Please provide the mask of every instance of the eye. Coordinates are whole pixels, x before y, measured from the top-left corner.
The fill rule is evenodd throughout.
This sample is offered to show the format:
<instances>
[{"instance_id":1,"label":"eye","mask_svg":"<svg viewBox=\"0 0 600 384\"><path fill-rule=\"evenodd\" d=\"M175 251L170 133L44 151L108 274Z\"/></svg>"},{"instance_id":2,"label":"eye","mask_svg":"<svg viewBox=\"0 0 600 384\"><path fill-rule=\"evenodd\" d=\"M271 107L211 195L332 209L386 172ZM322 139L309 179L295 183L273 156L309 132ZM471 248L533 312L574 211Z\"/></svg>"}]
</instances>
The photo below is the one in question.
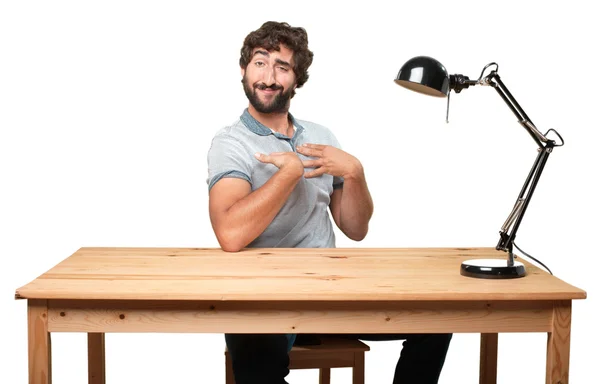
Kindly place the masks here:
<instances>
[{"instance_id":1,"label":"eye","mask_svg":"<svg viewBox=\"0 0 600 384\"><path fill-rule=\"evenodd\" d=\"M289 70L289 68L281 66L277 68L279 68L279 70L281 70L283 72L288 72Z\"/></svg>"},{"instance_id":2,"label":"eye","mask_svg":"<svg viewBox=\"0 0 600 384\"><path fill-rule=\"evenodd\" d=\"M257 67L261 67L265 65L264 62L260 61L256 61L255 64Z\"/></svg>"}]
</instances>

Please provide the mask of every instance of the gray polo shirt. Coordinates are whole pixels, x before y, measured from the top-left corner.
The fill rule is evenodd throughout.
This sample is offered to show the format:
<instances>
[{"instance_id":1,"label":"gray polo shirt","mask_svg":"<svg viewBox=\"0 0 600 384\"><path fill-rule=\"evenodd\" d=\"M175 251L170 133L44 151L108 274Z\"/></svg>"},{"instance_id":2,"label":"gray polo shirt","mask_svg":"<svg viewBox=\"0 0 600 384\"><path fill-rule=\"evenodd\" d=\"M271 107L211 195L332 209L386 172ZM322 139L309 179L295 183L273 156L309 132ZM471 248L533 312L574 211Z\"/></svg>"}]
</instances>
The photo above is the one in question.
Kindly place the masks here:
<instances>
[{"instance_id":1,"label":"gray polo shirt","mask_svg":"<svg viewBox=\"0 0 600 384\"><path fill-rule=\"evenodd\" d=\"M340 148L339 144L332 132L323 126L306 121L296 120L289 114L295 129L295 135L291 138L271 130L252 117L246 109L240 118L231 125L218 131L213 140L208 153L208 175L207 182L210 190L214 184L224 177L231 177L243 179L249 182L253 191L265 184L279 169L274 165L261 163L254 156L256 152L267 154L275 152L296 152L296 147L306 143L331 145ZM284 205L264 232L247 247L315 248L335 248L335 237L328 211L332 189L342 187L344 179L326 174L313 178L301 178ZM298 153L301 160L306 160L310 158Z\"/></svg>"}]
</instances>

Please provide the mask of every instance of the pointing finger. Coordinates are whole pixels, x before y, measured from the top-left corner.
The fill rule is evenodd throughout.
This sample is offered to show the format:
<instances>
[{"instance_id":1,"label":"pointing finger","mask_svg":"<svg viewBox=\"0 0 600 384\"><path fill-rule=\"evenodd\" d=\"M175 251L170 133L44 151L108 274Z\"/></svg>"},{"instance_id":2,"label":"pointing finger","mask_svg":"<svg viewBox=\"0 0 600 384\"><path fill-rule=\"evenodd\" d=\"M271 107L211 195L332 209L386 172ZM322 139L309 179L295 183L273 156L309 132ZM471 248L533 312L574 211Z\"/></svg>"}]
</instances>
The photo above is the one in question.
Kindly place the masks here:
<instances>
[{"instance_id":1,"label":"pointing finger","mask_svg":"<svg viewBox=\"0 0 600 384\"><path fill-rule=\"evenodd\" d=\"M320 176L325 173L325 172L322 167L311 171L305 172L304 177L307 178L311 178Z\"/></svg>"},{"instance_id":2,"label":"pointing finger","mask_svg":"<svg viewBox=\"0 0 600 384\"><path fill-rule=\"evenodd\" d=\"M321 166L322 164L320 160L306 160L302 162L304 167L307 168L315 168Z\"/></svg>"},{"instance_id":3,"label":"pointing finger","mask_svg":"<svg viewBox=\"0 0 600 384\"><path fill-rule=\"evenodd\" d=\"M319 144L305 143L301 146L314 149L318 149L320 150L324 149L325 145Z\"/></svg>"},{"instance_id":4,"label":"pointing finger","mask_svg":"<svg viewBox=\"0 0 600 384\"><path fill-rule=\"evenodd\" d=\"M320 155L321 151L311 148L303 146L301 147L297 147L297 151L302 154L306 156L316 157L320 157Z\"/></svg>"},{"instance_id":5,"label":"pointing finger","mask_svg":"<svg viewBox=\"0 0 600 384\"><path fill-rule=\"evenodd\" d=\"M254 156L260 161L264 163L271 163L272 161L269 155L264 154L260 153L255 153L255 155Z\"/></svg>"}]
</instances>

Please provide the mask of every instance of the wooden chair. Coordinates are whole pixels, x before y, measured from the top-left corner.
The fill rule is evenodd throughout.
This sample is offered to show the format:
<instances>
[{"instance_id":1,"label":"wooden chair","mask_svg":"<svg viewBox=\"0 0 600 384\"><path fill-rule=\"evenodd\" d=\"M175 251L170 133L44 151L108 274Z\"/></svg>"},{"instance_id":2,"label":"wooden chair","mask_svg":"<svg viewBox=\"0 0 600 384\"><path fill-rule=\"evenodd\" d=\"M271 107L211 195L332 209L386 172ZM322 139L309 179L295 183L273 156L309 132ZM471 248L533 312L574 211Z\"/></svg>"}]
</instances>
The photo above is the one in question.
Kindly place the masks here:
<instances>
[{"instance_id":1,"label":"wooden chair","mask_svg":"<svg viewBox=\"0 0 600 384\"><path fill-rule=\"evenodd\" d=\"M353 384L364 384L364 364L365 352L370 350L369 346L358 340L351 340L333 337L322 337L320 345L294 346L289 354L290 360L289 369L319 369L319 384L330 384L330 372L331 368L352 367ZM230 355L225 348L226 380L226 384L235 384Z\"/></svg>"}]
</instances>

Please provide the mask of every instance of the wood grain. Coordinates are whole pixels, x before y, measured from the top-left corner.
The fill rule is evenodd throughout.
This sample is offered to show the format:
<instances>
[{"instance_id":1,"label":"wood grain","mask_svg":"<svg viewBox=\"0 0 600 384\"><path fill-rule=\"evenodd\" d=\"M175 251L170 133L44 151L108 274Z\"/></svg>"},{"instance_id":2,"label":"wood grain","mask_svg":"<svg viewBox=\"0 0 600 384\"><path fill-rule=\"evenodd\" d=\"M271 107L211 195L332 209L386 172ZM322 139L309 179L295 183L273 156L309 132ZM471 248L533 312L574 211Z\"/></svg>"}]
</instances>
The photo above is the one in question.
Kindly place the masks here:
<instances>
[{"instance_id":1,"label":"wood grain","mask_svg":"<svg viewBox=\"0 0 600 384\"><path fill-rule=\"evenodd\" d=\"M555 303L553 315L552 329L548 334L547 354L546 375L546 384L568 384L569 376L568 377L569 367L570 343L571 315L571 301L563 301Z\"/></svg>"},{"instance_id":2,"label":"wood grain","mask_svg":"<svg viewBox=\"0 0 600 384\"><path fill-rule=\"evenodd\" d=\"M16 298L150 300L285 301L398 301L417 300L422 301L469 300L568 300L585 298L587 293L546 273L531 265L527 265L528 274L525 278L505 280L483 280L461 276L459 270L462 260L477 258L506 258L505 254L490 248L440 248L388 249L384 248L320 249L247 249L237 253L228 253L218 249L142 248L83 248L35 280L17 290Z\"/></svg>"},{"instance_id":3,"label":"wood grain","mask_svg":"<svg viewBox=\"0 0 600 384\"><path fill-rule=\"evenodd\" d=\"M104 333L88 333L88 384L106 384L105 369L105 337Z\"/></svg>"},{"instance_id":4,"label":"wood grain","mask_svg":"<svg viewBox=\"0 0 600 384\"><path fill-rule=\"evenodd\" d=\"M482 333L482 383L495 383L497 332L548 332L546 383L566 384L568 380L571 315L571 300L586 298L586 292L542 271L522 260L527 268L527 276L518 279L502 280L476 279L460 276L461 261L478 258L506 258L505 254L492 248L454 248L250 249L235 253L226 253L219 249L183 248L82 248L56 266L16 291L16 299L28 299L29 365L30 384L51 384L51 359L50 332L89 332L90 382L104 384L104 332L306 333Z\"/></svg>"},{"instance_id":5,"label":"wood grain","mask_svg":"<svg viewBox=\"0 0 600 384\"><path fill-rule=\"evenodd\" d=\"M497 380L497 364L498 342L498 333L481 333L480 356L480 375L479 384L496 384Z\"/></svg>"},{"instance_id":6,"label":"wood grain","mask_svg":"<svg viewBox=\"0 0 600 384\"><path fill-rule=\"evenodd\" d=\"M47 300L28 300L28 338L29 384L52 384L51 358L51 345L50 334L48 330L48 323Z\"/></svg>"},{"instance_id":7,"label":"wood grain","mask_svg":"<svg viewBox=\"0 0 600 384\"><path fill-rule=\"evenodd\" d=\"M116 301L84 301L54 300L50 303L48 320L50 332L134 332L283 333L418 333L425 332L442 333L451 332L455 333L540 332L550 332L553 313L553 302L538 301L530 302L499 302L489 303L467 302L307 302L296 303L282 302L198 302L136 301L132 302Z\"/></svg>"}]
</instances>

